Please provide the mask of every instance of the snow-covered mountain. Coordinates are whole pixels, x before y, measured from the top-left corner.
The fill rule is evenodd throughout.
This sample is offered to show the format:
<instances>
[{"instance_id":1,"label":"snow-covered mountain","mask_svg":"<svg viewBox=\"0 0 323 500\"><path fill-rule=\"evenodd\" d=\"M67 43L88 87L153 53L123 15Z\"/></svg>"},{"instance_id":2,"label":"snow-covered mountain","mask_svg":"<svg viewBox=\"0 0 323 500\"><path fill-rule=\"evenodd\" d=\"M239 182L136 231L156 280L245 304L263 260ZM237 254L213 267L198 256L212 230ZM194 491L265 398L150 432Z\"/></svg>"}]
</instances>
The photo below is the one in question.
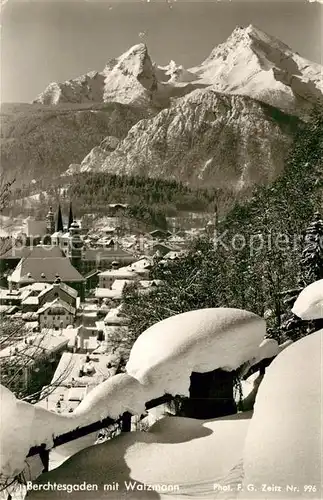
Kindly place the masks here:
<instances>
[{"instance_id":1,"label":"snow-covered mountain","mask_svg":"<svg viewBox=\"0 0 323 500\"><path fill-rule=\"evenodd\" d=\"M246 28L237 27L227 41L214 49L206 60L199 66L189 70L198 77L199 81L212 86L218 90L237 94L248 95L286 111L298 114L315 104L323 104L323 67L303 58L289 47L277 39L251 25Z\"/></svg>"},{"instance_id":2,"label":"snow-covered mountain","mask_svg":"<svg viewBox=\"0 0 323 500\"><path fill-rule=\"evenodd\" d=\"M270 182L281 172L286 154L299 120L306 121L315 104L323 107L323 67L303 58L282 42L253 26L243 28L237 27L226 42L214 48L209 56L199 65L187 69L173 60L164 67L151 60L146 44L139 43L117 58L110 60L102 71L94 72L66 82L50 84L36 100L37 104L92 106L126 106L138 111L138 118L125 136L110 130L105 142L100 138L93 149L88 149L83 161L70 154L59 163L70 167L67 172L73 175L78 172L95 170L116 173L177 178L184 182L203 182L240 191L260 182ZM114 112L112 117L122 126L121 114Z\"/></svg>"},{"instance_id":3,"label":"snow-covered mountain","mask_svg":"<svg viewBox=\"0 0 323 500\"><path fill-rule=\"evenodd\" d=\"M167 107L171 98L181 97L198 88L212 87L221 92L246 95L277 107L285 111L302 115L315 104L323 104L323 89L322 66L311 62L303 58L282 42L251 25L246 28L237 27L224 43L214 48L209 56L199 65L187 70L172 60L167 66L160 66L151 60L146 45L142 43L135 45L118 58L110 60L102 72L92 72L75 79L69 80L63 83L52 83L37 98L35 102L45 104L55 104L70 102L109 102L113 101L125 104L135 104L140 106Z\"/></svg>"},{"instance_id":4,"label":"snow-covered mountain","mask_svg":"<svg viewBox=\"0 0 323 500\"><path fill-rule=\"evenodd\" d=\"M131 128L126 138L119 142L115 150L110 152L102 147L96 148L84 159L80 167L80 171L96 170L124 174L179 179L195 184L199 182L215 185L223 188L230 186L238 190L249 189L252 185L273 180L282 171L285 155L290 144L297 119L290 117L269 106L244 96L225 95L210 88L202 90L196 90L185 97L174 101L171 107L163 110L151 119L142 120Z\"/></svg>"},{"instance_id":5,"label":"snow-covered mountain","mask_svg":"<svg viewBox=\"0 0 323 500\"><path fill-rule=\"evenodd\" d=\"M118 58L110 60L102 72L92 72L75 79L69 80L63 83L52 83L38 96L34 102L42 104L57 104L69 102L118 102L124 104L134 104L138 106L164 107L169 105L169 98L174 97L179 97L196 88L205 85L201 82L189 83L197 77L188 73L181 67L177 67L173 61L167 66L163 68L158 66L152 62L145 44L141 43L132 47Z\"/></svg>"},{"instance_id":6,"label":"snow-covered mountain","mask_svg":"<svg viewBox=\"0 0 323 500\"><path fill-rule=\"evenodd\" d=\"M55 105L63 103L80 103L103 102L104 84L104 74L94 71L74 79L69 80L63 83L58 83L54 82L49 84L45 90L34 100L34 103L49 105Z\"/></svg>"}]
</instances>

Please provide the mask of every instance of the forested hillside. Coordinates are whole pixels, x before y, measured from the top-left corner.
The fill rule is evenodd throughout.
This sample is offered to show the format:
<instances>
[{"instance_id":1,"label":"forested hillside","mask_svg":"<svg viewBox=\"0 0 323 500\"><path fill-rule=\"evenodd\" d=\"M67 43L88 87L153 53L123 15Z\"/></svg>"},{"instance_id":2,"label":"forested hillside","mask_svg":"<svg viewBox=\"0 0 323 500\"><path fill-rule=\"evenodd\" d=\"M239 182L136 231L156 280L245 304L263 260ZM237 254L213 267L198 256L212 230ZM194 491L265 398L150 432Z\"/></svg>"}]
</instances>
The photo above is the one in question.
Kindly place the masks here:
<instances>
[{"instance_id":1,"label":"forested hillside","mask_svg":"<svg viewBox=\"0 0 323 500\"><path fill-rule=\"evenodd\" d=\"M21 214L24 201L17 203L17 200L25 200L25 206L24 213L41 218L46 216L49 205L55 207L60 203L64 212L68 211L69 203L72 202L74 215L79 218L87 214L94 214L98 217L110 214L109 204L120 203L130 205L123 214L154 227L166 227L165 217L175 216L183 212L214 212L217 208L221 214L226 211L232 205L235 195L234 191L217 189L194 189L177 181L168 181L137 176L133 177L119 176L113 174L89 172L57 179L51 187L44 191L40 182L23 189L17 188L12 190L10 216Z\"/></svg>"},{"instance_id":2,"label":"forested hillside","mask_svg":"<svg viewBox=\"0 0 323 500\"><path fill-rule=\"evenodd\" d=\"M298 135L285 167L284 174L270 186L257 188L249 202L236 205L219 225L213 239L203 239L195 242L186 256L172 263L157 262L151 277L164 280L164 284L156 289L147 297L142 297L132 287L125 292L126 312L130 319L129 346L140 333L152 324L174 314L204 307L235 307L249 310L266 317L271 334L279 338L289 333L288 322L291 306L290 295L315 279L323 278L323 224L318 213L323 207L323 114L319 113L314 116L307 132ZM307 330L303 327L292 332L293 336L302 335Z\"/></svg>"},{"instance_id":3,"label":"forested hillside","mask_svg":"<svg viewBox=\"0 0 323 500\"><path fill-rule=\"evenodd\" d=\"M0 114L1 122L1 160L2 172L9 179L15 178L17 187L27 186L32 179L44 182L47 188L56 177L65 172L71 163L79 163L90 150L108 136L112 136L120 139L125 137L129 129L136 123L147 115L149 111L118 103L96 104L74 104L55 106L45 106L34 104L1 104Z\"/></svg>"}]
</instances>

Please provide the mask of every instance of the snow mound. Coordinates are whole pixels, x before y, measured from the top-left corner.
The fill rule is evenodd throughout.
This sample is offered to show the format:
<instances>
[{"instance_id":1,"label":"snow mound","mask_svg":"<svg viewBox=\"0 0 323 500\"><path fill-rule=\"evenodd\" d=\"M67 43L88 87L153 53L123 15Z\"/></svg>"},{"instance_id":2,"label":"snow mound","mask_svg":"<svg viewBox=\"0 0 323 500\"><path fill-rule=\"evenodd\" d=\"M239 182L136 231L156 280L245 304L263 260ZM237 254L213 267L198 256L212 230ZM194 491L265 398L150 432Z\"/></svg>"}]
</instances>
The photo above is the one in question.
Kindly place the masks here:
<instances>
[{"instance_id":1,"label":"snow mound","mask_svg":"<svg viewBox=\"0 0 323 500\"><path fill-rule=\"evenodd\" d=\"M323 329L294 343L278 355L267 371L256 398L253 417L248 431L244 453L245 491L250 484L254 485L254 492L242 493L241 498L299 498L303 496L314 498L320 498L322 474L322 360ZM274 493L262 490L262 484L275 485L282 488ZM295 486L294 492L287 489L287 485ZM305 485L311 485L311 489L304 490Z\"/></svg>"},{"instance_id":2,"label":"snow mound","mask_svg":"<svg viewBox=\"0 0 323 500\"><path fill-rule=\"evenodd\" d=\"M148 386L141 385L137 380L125 373L114 376L106 380L91 391L83 400L73 413L74 417L82 417L82 424L90 423L104 418L108 416L115 420L125 412L129 412L135 415L139 415L145 412L145 403L162 395L158 393L158 389Z\"/></svg>"},{"instance_id":3,"label":"snow mound","mask_svg":"<svg viewBox=\"0 0 323 500\"><path fill-rule=\"evenodd\" d=\"M43 444L50 449L52 446L54 437L72 430L82 424L82 421L75 418L74 414L64 415L59 415L34 405L19 400L6 388L0 385L1 408L0 419L0 474L2 477L11 478L20 473L25 467L25 460L31 447Z\"/></svg>"},{"instance_id":4,"label":"snow mound","mask_svg":"<svg viewBox=\"0 0 323 500\"><path fill-rule=\"evenodd\" d=\"M213 308L187 312L170 317L154 325L141 334L134 344L126 367L127 373L143 384L158 387L161 395L165 393L189 395L190 376L192 372L206 372L221 368L228 371L234 370L251 359L258 359L259 349L259 344L263 341L266 329L265 321L255 314L242 310L226 308Z\"/></svg>"},{"instance_id":5,"label":"snow mound","mask_svg":"<svg viewBox=\"0 0 323 500\"><path fill-rule=\"evenodd\" d=\"M323 318L323 278L311 284L304 289L300 294L294 304L292 311L294 314L304 320L310 320L319 319Z\"/></svg>"},{"instance_id":6,"label":"snow mound","mask_svg":"<svg viewBox=\"0 0 323 500\"><path fill-rule=\"evenodd\" d=\"M159 389L140 385L138 381L126 374L119 374L110 378L92 390L82 401L72 414L57 414L49 411L39 406L20 401L7 389L1 385L0 444L0 473L6 477L12 477L21 472L25 466L25 459L31 447L44 444L50 449L53 444L53 438L75 429L108 417L116 419L126 411L140 415L145 411L145 403L160 396Z\"/></svg>"},{"instance_id":7,"label":"snow mound","mask_svg":"<svg viewBox=\"0 0 323 500\"><path fill-rule=\"evenodd\" d=\"M222 418L203 421L180 417L166 417L160 420L146 432L137 432L125 433L100 445L90 447L73 456L58 468L40 477L38 483L55 482L73 484L78 484L84 481L97 484L100 492L90 497L89 492L76 491L69 494L69 499L90 498L100 499L104 484L119 484L119 490L104 491L104 497L115 500L123 498L141 500L147 498L152 499L185 498L189 497L200 498L218 498L221 484L234 484L232 488L242 480L242 470L236 467L241 461L245 437L250 424L251 412ZM30 492L30 500L41 498L41 493ZM57 498L55 492L47 491L45 499ZM130 482L133 486L133 490L125 490ZM219 484L219 491L214 490L214 484ZM155 492L150 487L155 487Z\"/></svg>"}]
</instances>

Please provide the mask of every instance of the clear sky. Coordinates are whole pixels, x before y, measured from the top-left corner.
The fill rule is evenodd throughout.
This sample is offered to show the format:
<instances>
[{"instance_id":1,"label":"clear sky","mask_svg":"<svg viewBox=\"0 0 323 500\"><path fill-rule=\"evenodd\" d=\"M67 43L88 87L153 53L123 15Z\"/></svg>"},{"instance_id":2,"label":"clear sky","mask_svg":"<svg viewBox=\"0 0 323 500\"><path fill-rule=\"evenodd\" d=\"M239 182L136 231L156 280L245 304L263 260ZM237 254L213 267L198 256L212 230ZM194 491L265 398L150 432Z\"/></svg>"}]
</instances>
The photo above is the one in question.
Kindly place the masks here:
<instances>
[{"instance_id":1,"label":"clear sky","mask_svg":"<svg viewBox=\"0 0 323 500\"><path fill-rule=\"evenodd\" d=\"M207 57L214 46L224 41L237 25L253 24L284 41L303 56L321 63L323 31L323 5L302 0L276 1L260 0L246 1L238 0L208 1L158 0L126 2L122 0L103 1L79 0L62 1L46 0L41 1L15 0L5 0L1 18L1 58L2 102L27 102L33 100L51 81L64 81L92 70L101 71L110 58L116 57L133 45L143 40L147 45L151 56L158 64L167 64L171 58L187 67L195 65Z\"/></svg>"}]
</instances>

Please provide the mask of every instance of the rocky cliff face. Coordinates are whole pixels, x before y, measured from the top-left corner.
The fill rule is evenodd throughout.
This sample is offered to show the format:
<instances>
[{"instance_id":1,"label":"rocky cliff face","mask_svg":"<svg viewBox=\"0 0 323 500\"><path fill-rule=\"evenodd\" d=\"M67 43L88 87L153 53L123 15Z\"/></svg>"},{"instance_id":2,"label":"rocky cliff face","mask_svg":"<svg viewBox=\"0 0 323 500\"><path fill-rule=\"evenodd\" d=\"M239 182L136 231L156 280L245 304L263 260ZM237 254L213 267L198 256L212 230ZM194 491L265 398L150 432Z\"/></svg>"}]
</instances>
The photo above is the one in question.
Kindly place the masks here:
<instances>
[{"instance_id":1,"label":"rocky cliff face","mask_svg":"<svg viewBox=\"0 0 323 500\"><path fill-rule=\"evenodd\" d=\"M237 191L247 189L254 184L271 181L281 172L285 156L291 141L298 119L289 117L276 109L243 96L235 96L219 93L211 89L194 91L187 96L174 102L170 108L162 111L154 118L141 121L133 127L112 153L100 154L100 162L94 151L83 160L81 167L82 171L97 170L131 175L136 174L154 177L172 178L186 181L192 184L206 184L221 187L234 186Z\"/></svg>"}]
</instances>

